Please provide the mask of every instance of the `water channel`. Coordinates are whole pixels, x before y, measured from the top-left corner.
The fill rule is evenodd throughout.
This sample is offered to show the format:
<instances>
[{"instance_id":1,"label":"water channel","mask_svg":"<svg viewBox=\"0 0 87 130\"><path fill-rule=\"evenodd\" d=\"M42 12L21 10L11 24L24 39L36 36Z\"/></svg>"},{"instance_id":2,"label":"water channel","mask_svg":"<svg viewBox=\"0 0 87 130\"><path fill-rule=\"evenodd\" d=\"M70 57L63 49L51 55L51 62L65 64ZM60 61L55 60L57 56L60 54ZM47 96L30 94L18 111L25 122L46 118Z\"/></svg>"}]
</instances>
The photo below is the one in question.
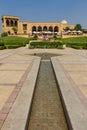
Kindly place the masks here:
<instances>
[{"instance_id":1,"label":"water channel","mask_svg":"<svg viewBox=\"0 0 87 130\"><path fill-rule=\"evenodd\" d=\"M51 54L41 53L43 54L38 54L38 56L41 56L41 61L39 73L38 75L36 87L34 95L32 104L30 117L29 122L28 130L68 130L68 129L64 113L61 102L58 90L58 88L55 77L51 63L50 58L53 55Z\"/></svg>"}]
</instances>

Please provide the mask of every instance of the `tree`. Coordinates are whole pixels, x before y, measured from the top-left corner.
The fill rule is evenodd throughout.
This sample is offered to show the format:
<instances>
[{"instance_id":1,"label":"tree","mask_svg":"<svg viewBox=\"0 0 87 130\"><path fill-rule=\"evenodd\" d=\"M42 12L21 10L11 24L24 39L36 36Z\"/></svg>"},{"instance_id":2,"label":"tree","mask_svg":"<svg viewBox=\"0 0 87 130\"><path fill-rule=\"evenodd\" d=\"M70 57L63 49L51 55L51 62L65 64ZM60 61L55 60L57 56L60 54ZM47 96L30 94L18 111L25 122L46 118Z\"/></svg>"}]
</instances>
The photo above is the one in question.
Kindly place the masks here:
<instances>
[{"instance_id":1,"label":"tree","mask_svg":"<svg viewBox=\"0 0 87 130\"><path fill-rule=\"evenodd\" d=\"M81 24L76 24L75 28L74 29L74 30L79 31L80 30L81 32L82 28Z\"/></svg>"},{"instance_id":2,"label":"tree","mask_svg":"<svg viewBox=\"0 0 87 130\"><path fill-rule=\"evenodd\" d=\"M64 28L64 31L67 31L71 29L67 26L68 27Z\"/></svg>"},{"instance_id":3,"label":"tree","mask_svg":"<svg viewBox=\"0 0 87 130\"><path fill-rule=\"evenodd\" d=\"M12 30L13 30L16 35L18 30L16 27L15 27L13 27Z\"/></svg>"}]
</instances>

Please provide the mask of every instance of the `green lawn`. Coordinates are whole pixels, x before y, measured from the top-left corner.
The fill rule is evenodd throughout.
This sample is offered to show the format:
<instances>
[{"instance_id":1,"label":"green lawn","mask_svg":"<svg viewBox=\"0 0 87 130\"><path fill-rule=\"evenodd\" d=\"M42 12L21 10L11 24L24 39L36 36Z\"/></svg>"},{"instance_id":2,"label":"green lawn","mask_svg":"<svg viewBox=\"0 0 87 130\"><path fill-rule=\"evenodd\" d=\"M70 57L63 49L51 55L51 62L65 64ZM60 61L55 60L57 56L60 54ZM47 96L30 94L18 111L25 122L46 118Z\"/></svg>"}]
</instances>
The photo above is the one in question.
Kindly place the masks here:
<instances>
[{"instance_id":1,"label":"green lawn","mask_svg":"<svg viewBox=\"0 0 87 130\"><path fill-rule=\"evenodd\" d=\"M87 37L85 35L84 37L80 37L70 38L66 38L62 39L63 43L67 45L65 46L71 47L77 49L87 49Z\"/></svg>"},{"instance_id":2,"label":"green lawn","mask_svg":"<svg viewBox=\"0 0 87 130\"><path fill-rule=\"evenodd\" d=\"M28 40L30 39L21 37L13 36L9 36L5 37L0 37L0 44L4 43L3 44L7 47L5 48L16 48L24 46L30 41Z\"/></svg>"},{"instance_id":3,"label":"green lawn","mask_svg":"<svg viewBox=\"0 0 87 130\"><path fill-rule=\"evenodd\" d=\"M86 37L81 37L69 38L59 39L55 41L57 42L49 42L51 41L47 42L32 42L30 46L30 48L62 48L63 44L66 44L66 46L71 47L77 49L87 49L87 37L85 36ZM28 41L33 39L31 38L32 39L22 37L12 36L9 36L5 37L0 37L0 49L11 48L16 48L24 46L28 43L30 42Z\"/></svg>"}]
</instances>

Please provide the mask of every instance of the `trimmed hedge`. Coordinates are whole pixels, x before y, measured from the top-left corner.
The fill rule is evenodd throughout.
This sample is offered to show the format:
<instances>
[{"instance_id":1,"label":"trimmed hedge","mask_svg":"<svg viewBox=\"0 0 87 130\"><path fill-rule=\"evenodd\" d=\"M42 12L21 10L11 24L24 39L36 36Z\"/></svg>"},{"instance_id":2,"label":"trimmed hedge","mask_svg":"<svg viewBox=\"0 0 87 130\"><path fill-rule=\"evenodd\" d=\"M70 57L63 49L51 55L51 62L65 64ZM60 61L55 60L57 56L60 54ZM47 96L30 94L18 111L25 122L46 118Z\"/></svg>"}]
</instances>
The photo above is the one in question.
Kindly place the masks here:
<instances>
[{"instance_id":1,"label":"trimmed hedge","mask_svg":"<svg viewBox=\"0 0 87 130\"><path fill-rule=\"evenodd\" d=\"M0 46L4 46L4 43L0 41Z\"/></svg>"},{"instance_id":2,"label":"trimmed hedge","mask_svg":"<svg viewBox=\"0 0 87 130\"><path fill-rule=\"evenodd\" d=\"M58 46L61 46L62 49L63 48L63 44L60 40L59 42L31 42L29 47L30 49L37 48L58 48ZM60 47L59 47L59 48L60 48Z\"/></svg>"},{"instance_id":3,"label":"trimmed hedge","mask_svg":"<svg viewBox=\"0 0 87 130\"><path fill-rule=\"evenodd\" d=\"M6 47L4 46L0 46L0 50L6 49Z\"/></svg>"},{"instance_id":4,"label":"trimmed hedge","mask_svg":"<svg viewBox=\"0 0 87 130\"><path fill-rule=\"evenodd\" d=\"M23 45L19 45L21 44L17 45L5 45L7 49L13 49L21 47L23 47Z\"/></svg>"},{"instance_id":5,"label":"trimmed hedge","mask_svg":"<svg viewBox=\"0 0 87 130\"><path fill-rule=\"evenodd\" d=\"M6 47L3 42L0 41L0 50L6 49Z\"/></svg>"}]
</instances>

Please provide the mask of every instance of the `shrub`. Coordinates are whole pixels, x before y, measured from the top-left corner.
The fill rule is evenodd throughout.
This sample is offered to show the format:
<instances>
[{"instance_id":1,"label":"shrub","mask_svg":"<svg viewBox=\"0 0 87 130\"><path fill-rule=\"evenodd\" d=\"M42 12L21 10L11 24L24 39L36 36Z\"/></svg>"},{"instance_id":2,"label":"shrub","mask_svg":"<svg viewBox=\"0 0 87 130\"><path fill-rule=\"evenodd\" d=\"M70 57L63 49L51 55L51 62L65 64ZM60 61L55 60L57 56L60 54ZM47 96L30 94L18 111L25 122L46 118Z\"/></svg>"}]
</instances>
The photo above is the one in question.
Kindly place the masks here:
<instances>
[{"instance_id":1,"label":"shrub","mask_svg":"<svg viewBox=\"0 0 87 130\"><path fill-rule=\"evenodd\" d=\"M30 49L34 49L34 46L29 46Z\"/></svg>"},{"instance_id":2,"label":"shrub","mask_svg":"<svg viewBox=\"0 0 87 130\"><path fill-rule=\"evenodd\" d=\"M18 29L17 27L14 27L11 29L15 32L13 33L17 33Z\"/></svg>"},{"instance_id":3,"label":"shrub","mask_svg":"<svg viewBox=\"0 0 87 130\"><path fill-rule=\"evenodd\" d=\"M54 40L57 40L57 36L55 34L53 37Z\"/></svg>"},{"instance_id":4,"label":"shrub","mask_svg":"<svg viewBox=\"0 0 87 130\"><path fill-rule=\"evenodd\" d=\"M58 46L57 49L64 49L63 46Z\"/></svg>"},{"instance_id":5,"label":"shrub","mask_svg":"<svg viewBox=\"0 0 87 130\"><path fill-rule=\"evenodd\" d=\"M8 34L7 32L3 32L1 35L1 37L5 37L9 35Z\"/></svg>"},{"instance_id":6,"label":"shrub","mask_svg":"<svg viewBox=\"0 0 87 130\"><path fill-rule=\"evenodd\" d=\"M9 49L15 49L21 47L20 45L7 45L6 48Z\"/></svg>"},{"instance_id":7,"label":"shrub","mask_svg":"<svg viewBox=\"0 0 87 130\"><path fill-rule=\"evenodd\" d=\"M0 41L0 50L5 49L6 49L6 47L3 42L4 41Z\"/></svg>"},{"instance_id":8,"label":"shrub","mask_svg":"<svg viewBox=\"0 0 87 130\"><path fill-rule=\"evenodd\" d=\"M33 40L37 40L38 38L38 36L36 35L31 39Z\"/></svg>"},{"instance_id":9,"label":"shrub","mask_svg":"<svg viewBox=\"0 0 87 130\"><path fill-rule=\"evenodd\" d=\"M4 43L0 41L0 46L4 46Z\"/></svg>"},{"instance_id":10,"label":"shrub","mask_svg":"<svg viewBox=\"0 0 87 130\"><path fill-rule=\"evenodd\" d=\"M77 49L82 49L83 47L82 46L78 46L74 45L75 46L71 46L72 48Z\"/></svg>"},{"instance_id":11,"label":"shrub","mask_svg":"<svg viewBox=\"0 0 87 130\"><path fill-rule=\"evenodd\" d=\"M29 46L30 50L32 48L58 48L58 46L59 46L63 47L63 43L61 42L31 42L30 44L30 48Z\"/></svg>"},{"instance_id":12,"label":"shrub","mask_svg":"<svg viewBox=\"0 0 87 130\"><path fill-rule=\"evenodd\" d=\"M0 46L0 50L6 49L6 47L4 46Z\"/></svg>"}]
</instances>

